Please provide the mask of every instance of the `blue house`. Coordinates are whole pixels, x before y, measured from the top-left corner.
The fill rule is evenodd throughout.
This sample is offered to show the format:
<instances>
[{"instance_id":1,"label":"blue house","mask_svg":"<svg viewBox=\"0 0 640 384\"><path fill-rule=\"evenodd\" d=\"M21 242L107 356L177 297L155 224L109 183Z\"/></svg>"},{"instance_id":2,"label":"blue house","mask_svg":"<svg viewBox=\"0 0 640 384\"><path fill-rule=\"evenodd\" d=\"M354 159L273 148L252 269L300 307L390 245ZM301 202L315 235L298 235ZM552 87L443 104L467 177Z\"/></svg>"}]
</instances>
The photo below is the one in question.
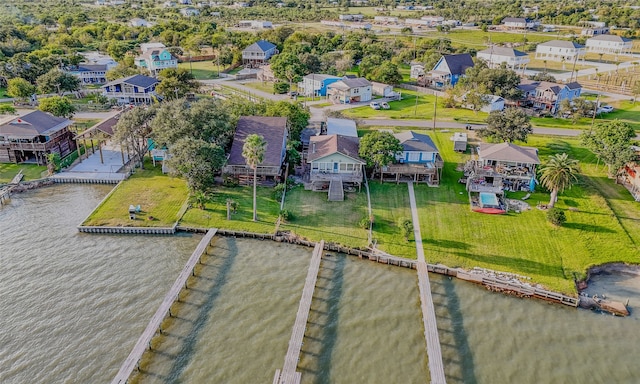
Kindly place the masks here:
<instances>
[{"instance_id":1,"label":"blue house","mask_svg":"<svg viewBox=\"0 0 640 384\"><path fill-rule=\"evenodd\" d=\"M442 169L444 164L443 160L436 146L431 138L427 135L421 134L411 131L405 131L394 135L400 142L403 148L401 153L396 154L396 163L382 167L381 172L381 179L389 181L405 181L424 182L430 185L438 185L441 178Z\"/></svg>"},{"instance_id":2,"label":"blue house","mask_svg":"<svg viewBox=\"0 0 640 384\"><path fill-rule=\"evenodd\" d=\"M474 67L474 63L469 53L462 54L444 55L441 58L429 73L431 78L431 86L438 88L443 88L447 86L454 86L465 73L468 68Z\"/></svg>"},{"instance_id":3,"label":"blue house","mask_svg":"<svg viewBox=\"0 0 640 384\"><path fill-rule=\"evenodd\" d=\"M135 75L129 77L118 79L110 82L102 86L103 91L103 95L109 98L117 100L118 104L150 104L157 101L160 97L155 93L155 89L159 81L155 78L142 75Z\"/></svg>"},{"instance_id":4,"label":"blue house","mask_svg":"<svg viewBox=\"0 0 640 384\"><path fill-rule=\"evenodd\" d=\"M305 96L327 96L327 86L342 79L337 76L330 75L324 74L310 74L303 77L303 81L298 84L298 89L301 90L300 93Z\"/></svg>"},{"instance_id":5,"label":"blue house","mask_svg":"<svg viewBox=\"0 0 640 384\"><path fill-rule=\"evenodd\" d=\"M178 68L178 59L170 53L167 49L160 48L158 49L150 49L143 52L142 55L135 59L135 65L139 67L147 69L153 75L157 75L161 70L169 68Z\"/></svg>"},{"instance_id":6,"label":"blue house","mask_svg":"<svg viewBox=\"0 0 640 384\"><path fill-rule=\"evenodd\" d=\"M534 108L547 111L554 115L558 110L562 101L566 99L571 100L580 96L582 87L579 83L575 82L564 84L542 81L536 81L523 79L517 87L523 92L523 99L519 104L523 106L531 106Z\"/></svg>"}]
</instances>

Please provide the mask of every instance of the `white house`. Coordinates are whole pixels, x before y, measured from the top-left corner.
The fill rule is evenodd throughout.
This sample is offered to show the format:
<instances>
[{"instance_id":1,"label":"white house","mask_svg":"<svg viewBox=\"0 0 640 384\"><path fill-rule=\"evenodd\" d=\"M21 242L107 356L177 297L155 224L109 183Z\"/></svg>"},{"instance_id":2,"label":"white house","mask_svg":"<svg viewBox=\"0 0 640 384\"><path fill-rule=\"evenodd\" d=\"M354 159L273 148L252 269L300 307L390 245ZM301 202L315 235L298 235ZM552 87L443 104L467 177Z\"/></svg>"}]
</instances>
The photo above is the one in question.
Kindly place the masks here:
<instances>
[{"instance_id":1,"label":"white house","mask_svg":"<svg viewBox=\"0 0 640 384\"><path fill-rule=\"evenodd\" d=\"M440 16L424 16L419 19L425 21L429 24L428 25L432 26L441 25L444 21L445 20L444 17Z\"/></svg>"},{"instance_id":2,"label":"white house","mask_svg":"<svg viewBox=\"0 0 640 384\"><path fill-rule=\"evenodd\" d=\"M334 103L338 103L345 104L357 102L366 102L372 100L372 87L370 82L364 78L344 78L341 80L328 85L328 98Z\"/></svg>"},{"instance_id":3,"label":"white house","mask_svg":"<svg viewBox=\"0 0 640 384\"><path fill-rule=\"evenodd\" d=\"M558 40L553 40L548 42L537 44L535 58L542 60L563 61L573 62L574 60L583 59L586 52L585 47L572 41Z\"/></svg>"},{"instance_id":4,"label":"white house","mask_svg":"<svg viewBox=\"0 0 640 384\"><path fill-rule=\"evenodd\" d=\"M391 85L386 84L377 82L371 82L372 88L372 94L377 96L386 97L384 98L391 97L396 97L397 95L393 90L393 86Z\"/></svg>"},{"instance_id":5,"label":"white house","mask_svg":"<svg viewBox=\"0 0 640 384\"><path fill-rule=\"evenodd\" d=\"M274 55L278 53L277 46L265 40L260 40L255 43L250 45L242 51L242 56L243 64L247 66L252 66L257 67L263 64L266 64L270 58Z\"/></svg>"},{"instance_id":6,"label":"white house","mask_svg":"<svg viewBox=\"0 0 640 384\"><path fill-rule=\"evenodd\" d=\"M238 22L238 26L241 28L264 29L274 28L273 27L272 21L251 20L242 20Z\"/></svg>"},{"instance_id":7,"label":"white house","mask_svg":"<svg viewBox=\"0 0 640 384\"><path fill-rule=\"evenodd\" d=\"M361 21L364 19L364 15L360 14L343 14L339 15L339 20L344 21Z\"/></svg>"},{"instance_id":8,"label":"white house","mask_svg":"<svg viewBox=\"0 0 640 384\"><path fill-rule=\"evenodd\" d=\"M487 104L482 107L480 111L489 113L495 111L500 111L504 110L505 106L505 99L499 96L493 95L486 95Z\"/></svg>"},{"instance_id":9,"label":"white house","mask_svg":"<svg viewBox=\"0 0 640 384\"><path fill-rule=\"evenodd\" d=\"M512 48L491 46L490 48L477 52L477 58L485 61L490 68L497 68L503 63L505 63L507 67L515 71L524 70L529 62L529 58L527 54Z\"/></svg>"},{"instance_id":10,"label":"white house","mask_svg":"<svg viewBox=\"0 0 640 384\"><path fill-rule=\"evenodd\" d=\"M616 35L608 35L603 35L595 36L586 40L586 48L588 52L616 54L630 54L632 49L633 41L629 39Z\"/></svg>"},{"instance_id":11,"label":"white house","mask_svg":"<svg viewBox=\"0 0 640 384\"><path fill-rule=\"evenodd\" d=\"M410 67L410 79L417 79L425 75L425 67L423 63L419 62L411 62Z\"/></svg>"},{"instance_id":12,"label":"white house","mask_svg":"<svg viewBox=\"0 0 640 384\"><path fill-rule=\"evenodd\" d=\"M144 53L150 50L157 50L166 48L166 47L163 43L157 42L152 42L148 43L144 43L140 44L140 49L142 53Z\"/></svg>"},{"instance_id":13,"label":"white house","mask_svg":"<svg viewBox=\"0 0 640 384\"><path fill-rule=\"evenodd\" d=\"M143 19L139 18L134 18L130 20L129 25L133 27L149 27L150 25L150 23Z\"/></svg>"},{"instance_id":14,"label":"white house","mask_svg":"<svg viewBox=\"0 0 640 384\"><path fill-rule=\"evenodd\" d=\"M384 16L375 16L374 18L374 22L377 23L385 24L394 23L392 24L398 23L399 20L398 17Z\"/></svg>"},{"instance_id":15,"label":"white house","mask_svg":"<svg viewBox=\"0 0 640 384\"><path fill-rule=\"evenodd\" d=\"M302 81L298 83L298 92L306 96L327 96L328 85L336 82L341 80L341 77L325 74L317 74L309 74L303 77Z\"/></svg>"},{"instance_id":16,"label":"white house","mask_svg":"<svg viewBox=\"0 0 640 384\"><path fill-rule=\"evenodd\" d=\"M519 29L526 29L527 27L527 20L524 18L520 18L508 17L504 19L503 18L502 23L505 27L505 28L514 30Z\"/></svg>"}]
</instances>

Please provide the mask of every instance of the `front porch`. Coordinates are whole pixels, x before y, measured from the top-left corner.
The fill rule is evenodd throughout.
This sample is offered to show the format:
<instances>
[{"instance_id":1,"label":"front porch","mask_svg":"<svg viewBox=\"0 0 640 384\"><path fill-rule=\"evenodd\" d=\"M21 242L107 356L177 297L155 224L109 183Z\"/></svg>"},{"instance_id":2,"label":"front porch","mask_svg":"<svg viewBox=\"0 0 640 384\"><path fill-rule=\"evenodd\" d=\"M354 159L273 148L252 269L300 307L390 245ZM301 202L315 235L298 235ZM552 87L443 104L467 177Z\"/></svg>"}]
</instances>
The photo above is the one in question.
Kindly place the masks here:
<instances>
[{"instance_id":1,"label":"front porch","mask_svg":"<svg viewBox=\"0 0 640 384\"><path fill-rule=\"evenodd\" d=\"M383 167L379 172L381 180L391 182L405 182L426 183L430 186L438 186L441 178L441 174L443 165L443 161L418 164L393 164Z\"/></svg>"}]
</instances>

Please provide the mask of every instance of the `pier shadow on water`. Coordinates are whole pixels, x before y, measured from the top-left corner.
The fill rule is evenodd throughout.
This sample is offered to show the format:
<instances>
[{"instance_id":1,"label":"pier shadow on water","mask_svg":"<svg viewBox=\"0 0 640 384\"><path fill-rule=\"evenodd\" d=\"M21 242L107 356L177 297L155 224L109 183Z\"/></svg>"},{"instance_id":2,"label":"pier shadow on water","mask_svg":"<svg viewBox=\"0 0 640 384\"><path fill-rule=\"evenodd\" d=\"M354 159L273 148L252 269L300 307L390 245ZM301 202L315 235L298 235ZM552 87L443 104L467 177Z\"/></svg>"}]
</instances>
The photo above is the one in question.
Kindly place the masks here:
<instances>
[{"instance_id":1,"label":"pier shadow on water","mask_svg":"<svg viewBox=\"0 0 640 384\"><path fill-rule=\"evenodd\" d=\"M180 381L181 375L195 354L199 336L206 326L216 302L227 282L229 273L238 253L235 238L217 238L213 246L208 247L207 251L202 257L201 262L195 266L196 276L191 276L188 281L188 288L181 291L179 298L172 306L172 317L167 317L163 323L161 334L157 334L152 341L153 350L144 354L141 363L141 371L135 378L137 382L175 383Z\"/></svg>"},{"instance_id":2,"label":"pier shadow on water","mask_svg":"<svg viewBox=\"0 0 640 384\"><path fill-rule=\"evenodd\" d=\"M314 294L301 353L298 369L302 374L303 382L319 384L331 383L332 356L338 336L339 312L339 305L343 293L344 271L347 256L341 255L329 254L323 256Z\"/></svg>"},{"instance_id":3,"label":"pier shadow on water","mask_svg":"<svg viewBox=\"0 0 640 384\"><path fill-rule=\"evenodd\" d=\"M440 341L447 383L456 384L477 384L473 354L468 342L468 337L464 325L463 316L459 297L456 291L454 282L449 278L430 274L430 282L433 293Z\"/></svg>"}]
</instances>

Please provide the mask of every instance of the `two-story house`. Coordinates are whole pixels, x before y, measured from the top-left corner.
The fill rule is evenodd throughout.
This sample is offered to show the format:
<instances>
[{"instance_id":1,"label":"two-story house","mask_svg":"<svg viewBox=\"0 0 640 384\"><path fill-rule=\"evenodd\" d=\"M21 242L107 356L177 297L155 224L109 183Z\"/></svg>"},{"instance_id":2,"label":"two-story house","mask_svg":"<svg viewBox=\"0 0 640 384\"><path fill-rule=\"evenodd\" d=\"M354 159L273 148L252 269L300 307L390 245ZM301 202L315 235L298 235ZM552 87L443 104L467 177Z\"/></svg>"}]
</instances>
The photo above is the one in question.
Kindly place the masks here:
<instances>
[{"instance_id":1,"label":"two-story house","mask_svg":"<svg viewBox=\"0 0 640 384\"><path fill-rule=\"evenodd\" d=\"M399 182L404 181L423 182L429 185L438 185L442 175L442 170L444 163L442 158L433 140L427 135L418 133L411 131L405 131L394 135L400 142L403 148L402 152L397 154L395 163L382 166L380 170L382 180Z\"/></svg>"},{"instance_id":2,"label":"two-story house","mask_svg":"<svg viewBox=\"0 0 640 384\"><path fill-rule=\"evenodd\" d=\"M633 46L633 40L616 35L603 34L603 35L594 36L586 40L586 48L587 52L601 53L606 54L630 54Z\"/></svg>"},{"instance_id":3,"label":"two-story house","mask_svg":"<svg viewBox=\"0 0 640 384\"><path fill-rule=\"evenodd\" d=\"M543 81L536 81L523 79L517 87L523 92L523 97L520 104L525 106L529 105L534 108L547 111L553 115L557 112L561 102L565 99L571 100L580 96L582 90L582 86L576 82L561 84Z\"/></svg>"},{"instance_id":4,"label":"two-story house","mask_svg":"<svg viewBox=\"0 0 640 384\"><path fill-rule=\"evenodd\" d=\"M505 29L514 30L523 30L527 28L527 20L524 18L507 17L502 20L502 24L504 25Z\"/></svg>"},{"instance_id":5,"label":"two-story house","mask_svg":"<svg viewBox=\"0 0 640 384\"><path fill-rule=\"evenodd\" d=\"M542 60L560 61L573 62L580 59L583 59L586 52L584 46L571 41L561 40L553 40L548 42L537 44L535 58Z\"/></svg>"},{"instance_id":6,"label":"two-story house","mask_svg":"<svg viewBox=\"0 0 640 384\"><path fill-rule=\"evenodd\" d=\"M471 192L486 192L502 194L504 190L517 191L533 191L535 184L536 166L540 164L537 148L527 147L505 142L496 144L490 143L481 143L478 152L479 159L474 164L473 172L467 180L467 190Z\"/></svg>"},{"instance_id":7,"label":"two-story house","mask_svg":"<svg viewBox=\"0 0 640 384\"><path fill-rule=\"evenodd\" d=\"M327 87L331 84L341 80L341 77L331 75L323 74L310 74L303 77L302 81L298 83L298 92L303 95L308 97L315 96L327 96Z\"/></svg>"},{"instance_id":8,"label":"two-story house","mask_svg":"<svg viewBox=\"0 0 640 384\"><path fill-rule=\"evenodd\" d=\"M257 166L257 175L261 181L279 181L282 179L284 170L284 162L286 154L286 146L288 135L288 128L287 117L242 116L238 121L227 163L223 169L223 173L236 177L240 182L248 183L253 181L254 170L247 164L245 159L242 155L244 143L247 137L252 134L257 134L263 137L266 142L266 147L262 163Z\"/></svg>"},{"instance_id":9,"label":"two-story house","mask_svg":"<svg viewBox=\"0 0 640 384\"><path fill-rule=\"evenodd\" d=\"M410 79L418 79L425 75L425 66L422 62L412 61L410 64Z\"/></svg>"},{"instance_id":10,"label":"two-story house","mask_svg":"<svg viewBox=\"0 0 640 384\"><path fill-rule=\"evenodd\" d=\"M635 156L633 160L623 166L620 172L619 178L623 184L630 192L636 201L640 202L640 147L636 146L632 146L632 150L635 152Z\"/></svg>"},{"instance_id":11,"label":"two-story house","mask_svg":"<svg viewBox=\"0 0 640 384\"><path fill-rule=\"evenodd\" d=\"M468 68L472 68L474 64L470 54L466 53L461 54L445 55L444 54L429 73L428 76L430 86L437 88L443 88L447 86L455 86L459 80L465 73Z\"/></svg>"},{"instance_id":12,"label":"two-story house","mask_svg":"<svg viewBox=\"0 0 640 384\"><path fill-rule=\"evenodd\" d=\"M365 163L359 156L359 139L355 137L338 135L329 135L311 136L307 157L307 163L309 167L309 181L313 191L328 191L328 200L333 201L340 201L344 200L345 183L348 189L351 184L360 188L363 178L363 170Z\"/></svg>"},{"instance_id":13,"label":"two-story house","mask_svg":"<svg viewBox=\"0 0 640 384\"><path fill-rule=\"evenodd\" d=\"M82 85L99 84L107 83L106 73L109 68L109 66L105 64L80 64L76 66L67 67L65 70L66 73L73 75L80 79Z\"/></svg>"},{"instance_id":14,"label":"two-story house","mask_svg":"<svg viewBox=\"0 0 640 384\"><path fill-rule=\"evenodd\" d=\"M141 75L135 75L128 77L114 80L102 86L103 91L103 95L111 99L116 99L118 104L150 104L158 100L158 96L155 92L155 88L159 82L156 78Z\"/></svg>"},{"instance_id":15,"label":"two-story house","mask_svg":"<svg viewBox=\"0 0 640 384\"><path fill-rule=\"evenodd\" d=\"M135 59L135 65L139 67L147 69L153 76L157 75L161 70L169 68L178 68L178 59L174 56L164 47L152 48L143 47L141 44L141 49L145 49L142 54Z\"/></svg>"},{"instance_id":16,"label":"two-story house","mask_svg":"<svg viewBox=\"0 0 640 384\"><path fill-rule=\"evenodd\" d=\"M477 58L485 61L490 68L498 68L504 63L506 66L514 71L524 71L530 60L527 54L512 48L491 46L493 47L477 52Z\"/></svg>"},{"instance_id":17,"label":"two-story house","mask_svg":"<svg viewBox=\"0 0 640 384\"><path fill-rule=\"evenodd\" d=\"M41 111L34 111L21 117L17 117L0 125L0 163L11 163L34 162L40 165L47 165L47 154L56 153L63 157L68 155L76 149L76 143L73 139L73 133L68 129L74 122L66 118L56 117Z\"/></svg>"},{"instance_id":18,"label":"two-story house","mask_svg":"<svg viewBox=\"0 0 640 384\"><path fill-rule=\"evenodd\" d=\"M277 46L265 40L260 40L245 48L242 52L242 57L243 65L250 67L258 67L262 65L267 63L272 56L278 53Z\"/></svg>"},{"instance_id":19,"label":"two-story house","mask_svg":"<svg viewBox=\"0 0 640 384\"><path fill-rule=\"evenodd\" d=\"M371 82L364 78L349 78L345 77L338 81L332 83L327 86L328 90L327 91L328 97L333 103L340 104L345 104L357 102L366 102L372 100L372 87Z\"/></svg>"}]
</instances>

